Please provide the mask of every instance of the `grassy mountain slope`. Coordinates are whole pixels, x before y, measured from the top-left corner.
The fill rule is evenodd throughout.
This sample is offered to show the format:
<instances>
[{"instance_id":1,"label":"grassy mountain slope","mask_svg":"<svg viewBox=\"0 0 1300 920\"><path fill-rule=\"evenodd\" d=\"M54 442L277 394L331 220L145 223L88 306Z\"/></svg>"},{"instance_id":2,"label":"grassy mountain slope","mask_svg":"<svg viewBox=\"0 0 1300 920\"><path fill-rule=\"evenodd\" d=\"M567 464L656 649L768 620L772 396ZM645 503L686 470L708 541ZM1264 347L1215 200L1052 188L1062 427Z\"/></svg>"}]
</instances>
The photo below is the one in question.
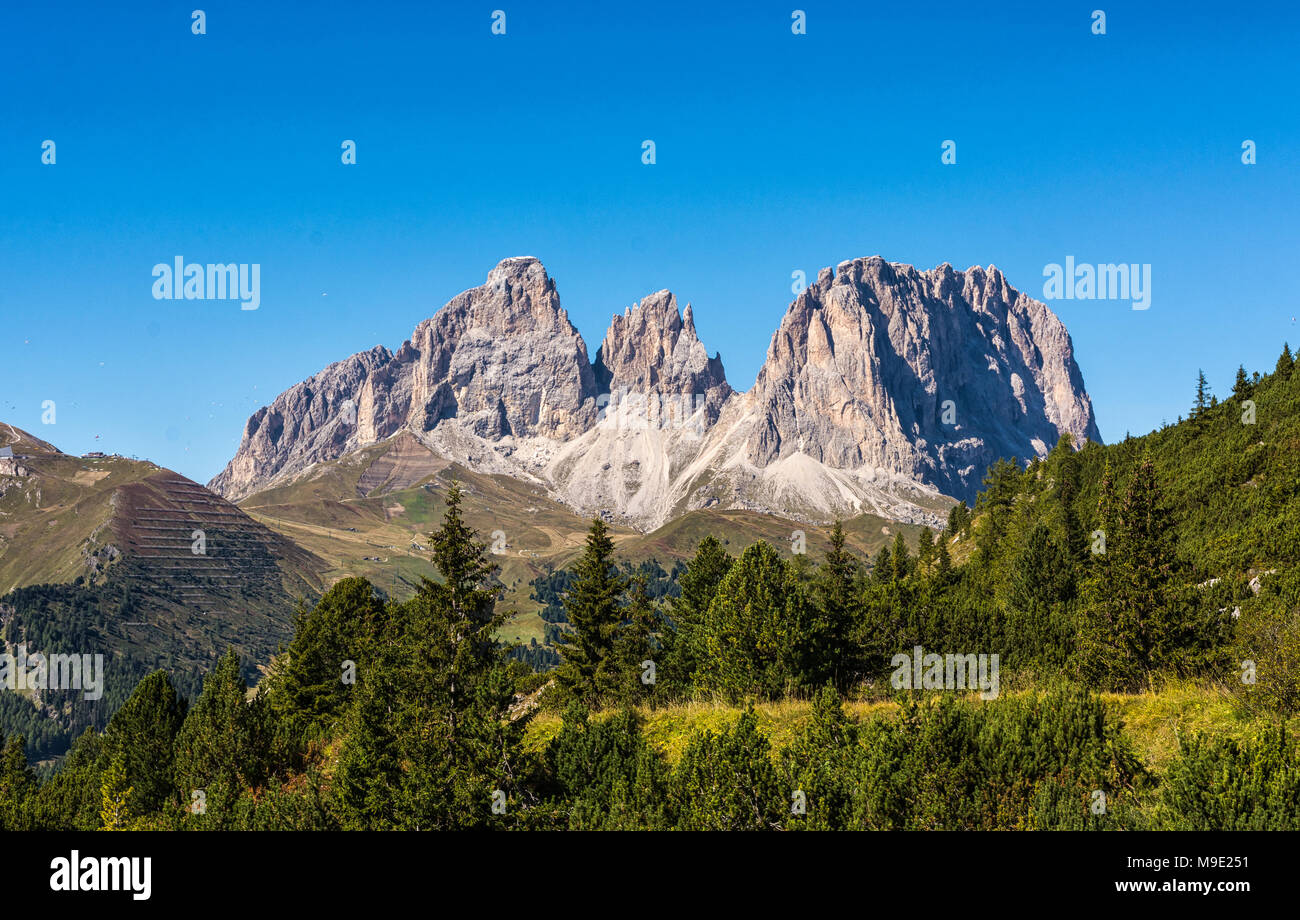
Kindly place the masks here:
<instances>
[{"instance_id":1,"label":"grassy mountain slope","mask_svg":"<svg viewBox=\"0 0 1300 920\"><path fill-rule=\"evenodd\" d=\"M185 689L196 688L199 677L228 645L240 648L250 663L265 662L290 634L297 600L312 600L323 589L323 562L194 482L151 463L119 457L74 457L8 425L0 425L0 447L11 447L14 457L0 460L0 614L6 648L25 645L28 652L102 654L105 662L105 697L93 703L76 694L37 691L22 702L7 698L0 705L3 728L46 737L46 752L56 751L69 733L102 722L145 672L164 667ZM33 704L54 715L55 728L39 723Z\"/></svg>"},{"instance_id":2,"label":"grassy mountain slope","mask_svg":"<svg viewBox=\"0 0 1300 920\"><path fill-rule=\"evenodd\" d=\"M394 596L408 596L423 578L435 574L424 542L441 518L448 483L458 481L465 493L464 513L467 521L489 545L498 542L492 560L499 565L505 606L515 612L503 635L509 641L543 640L542 605L530 598L530 581L550 569L566 568L580 553L591 520L548 498L542 488L504 476L479 474L439 458L405 432L367 449L312 468L303 475L240 501L240 508L250 516L328 562L327 579L361 575ZM746 510L708 510L691 511L646 535L615 524L609 524L620 558L636 564L653 558L669 569L674 561L690 559L701 539L710 533L737 551L762 538L790 555L800 532L807 552L817 558L825 548L830 529ZM865 514L845 524L851 547L864 554L874 553L901 529L912 543L920 526L903 525Z\"/></svg>"}]
</instances>

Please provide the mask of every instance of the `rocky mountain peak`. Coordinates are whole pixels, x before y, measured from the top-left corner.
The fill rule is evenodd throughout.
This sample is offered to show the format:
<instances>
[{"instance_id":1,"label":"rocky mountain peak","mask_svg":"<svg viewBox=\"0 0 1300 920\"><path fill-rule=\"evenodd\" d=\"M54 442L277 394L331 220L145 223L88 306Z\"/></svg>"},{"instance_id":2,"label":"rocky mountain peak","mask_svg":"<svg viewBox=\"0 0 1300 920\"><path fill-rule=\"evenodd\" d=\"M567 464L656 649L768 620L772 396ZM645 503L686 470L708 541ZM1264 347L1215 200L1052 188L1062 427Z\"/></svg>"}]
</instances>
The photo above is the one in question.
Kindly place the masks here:
<instances>
[{"instance_id":1,"label":"rocky mountain peak","mask_svg":"<svg viewBox=\"0 0 1300 920\"><path fill-rule=\"evenodd\" d=\"M971 498L987 466L1000 457L1028 458L1049 449L1065 430L1077 439L1100 439L1067 332L1054 314L1044 305L1011 288L999 269L974 267L958 273L948 264L926 272L873 257L841 262L832 273L826 270L793 301L773 339L753 393L762 422L754 425L745 448L749 461L763 467L802 452L833 468L899 471L955 497Z\"/></svg>"},{"instance_id":2,"label":"rocky mountain peak","mask_svg":"<svg viewBox=\"0 0 1300 920\"><path fill-rule=\"evenodd\" d=\"M615 394L620 392L694 399L710 406L711 422L731 392L719 357L711 359L696 332L690 305L684 318L679 311L675 296L666 289L647 296L621 314L615 314L597 354L594 371L597 388L601 393Z\"/></svg>"},{"instance_id":3,"label":"rocky mountain peak","mask_svg":"<svg viewBox=\"0 0 1300 920\"><path fill-rule=\"evenodd\" d=\"M461 293L419 326L394 355L382 346L353 356L290 388L249 419L239 451L211 486L234 499L404 432L440 459L533 482L582 514L603 514L643 527L658 526L685 510L722 505L817 520L869 510L889 518L935 524L939 494L969 499L995 459L1043 454L1067 431L1079 442L1100 437L1067 331L1048 307L1016 290L994 265L957 270L947 263L927 271L874 256L828 266L788 305L752 390L736 394L698 336L691 305L682 312L670 290L656 291L613 317L592 363L542 263L532 257L507 258L491 269L484 284Z\"/></svg>"}]
</instances>

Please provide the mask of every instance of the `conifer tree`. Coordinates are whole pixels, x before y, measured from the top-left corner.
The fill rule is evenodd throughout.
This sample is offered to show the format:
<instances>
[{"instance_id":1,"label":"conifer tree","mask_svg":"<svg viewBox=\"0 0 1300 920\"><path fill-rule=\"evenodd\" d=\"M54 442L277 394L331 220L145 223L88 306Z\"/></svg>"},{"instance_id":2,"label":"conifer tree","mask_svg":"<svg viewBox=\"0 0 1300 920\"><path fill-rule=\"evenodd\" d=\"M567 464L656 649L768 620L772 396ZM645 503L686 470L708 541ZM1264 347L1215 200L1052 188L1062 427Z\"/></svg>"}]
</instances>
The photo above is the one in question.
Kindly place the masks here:
<instances>
[{"instance_id":1,"label":"conifer tree","mask_svg":"<svg viewBox=\"0 0 1300 920\"><path fill-rule=\"evenodd\" d=\"M952 565L948 545L947 532L940 534L937 540L935 581L940 586L946 584L950 578L952 570Z\"/></svg>"},{"instance_id":2,"label":"conifer tree","mask_svg":"<svg viewBox=\"0 0 1300 920\"><path fill-rule=\"evenodd\" d=\"M775 700L799 686L809 645L808 614L802 588L790 578L787 566L773 547L761 540L745 550L723 580L709 610L706 629L708 657L699 675L703 687L728 699L739 700L751 695Z\"/></svg>"},{"instance_id":3,"label":"conifer tree","mask_svg":"<svg viewBox=\"0 0 1300 920\"><path fill-rule=\"evenodd\" d=\"M511 820L492 810L494 796L516 793L524 719L509 716L515 688L504 650L494 637L507 615L496 610L495 566L487 560L486 547L462 520L462 492L454 482L448 493L442 526L429 539L440 581L425 580L419 592L399 611L395 659L360 679L365 692L360 694L367 718L353 718L355 754L349 760L351 790L372 813L402 829L448 829L499 826ZM393 753L404 769L392 799L379 786ZM371 724L387 707L391 729ZM377 769L378 775L367 775L366 767Z\"/></svg>"},{"instance_id":4,"label":"conifer tree","mask_svg":"<svg viewBox=\"0 0 1300 920\"><path fill-rule=\"evenodd\" d=\"M25 830L30 828L29 814L30 798L37 788L33 772L27 763L25 738L21 735L13 735L6 739L0 731L0 830Z\"/></svg>"},{"instance_id":5,"label":"conifer tree","mask_svg":"<svg viewBox=\"0 0 1300 920\"><path fill-rule=\"evenodd\" d=\"M603 521L597 518L593 522L586 541L586 549L574 569L574 581L565 599L565 610L572 630L564 636L559 650L563 661L556 674L557 685L571 697L595 707L603 695L613 689L617 681L610 658L623 618L621 603L626 584L613 565L613 545Z\"/></svg>"},{"instance_id":6,"label":"conifer tree","mask_svg":"<svg viewBox=\"0 0 1300 920\"><path fill-rule=\"evenodd\" d=\"M106 831L120 831L130 829L133 816L133 789L127 779L126 772L121 756L114 756L110 761L107 768L101 776L101 805L100 816L102 829Z\"/></svg>"},{"instance_id":7,"label":"conifer tree","mask_svg":"<svg viewBox=\"0 0 1300 920\"><path fill-rule=\"evenodd\" d=\"M1283 351L1278 359L1275 370L1275 374L1279 379L1284 380L1288 379L1294 365L1294 359L1289 348L1289 343L1284 343Z\"/></svg>"},{"instance_id":8,"label":"conifer tree","mask_svg":"<svg viewBox=\"0 0 1300 920\"><path fill-rule=\"evenodd\" d=\"M878 552L872 563L872 580L881 584L890 582L893 578L893 564L889 545L885 544Z\"/></svg>"},{"instance_id":9,"label":"conifer tree","mask_svg":"<svg viewBox=\"0 0 1300 920\"><path fill-rule=\"evenodd\" d=\"M1233 392L1234 397L1240 399L1244 398L1249 395L1250 385L1243 365L1240 364L1234 381Z\"/></svg>"},{"instance_id":10,"label":"conifer tree","mask_svg":"<svg viewBox=\"0 0 1300 920\"><path fill-rule=\"evenodd\" d=\"M132 790L131 805L138 814L148 814L160 810L173 792L175 779L173 773L176 738L185 720L187 707L183 698L179 697L166 672L158 671L148 676L138 684L131 696L112 718L103 736L105 753L122 774L122 784Z\"/></svg>"},{"instance_id":11,"label":"conifer tree","mask_svg":"<svg viewBox=\"0 0 1300 920\"><path fill-rule=\"evenodd\" d=\"M284 724L284 732L297 742L319 731L326 731L339 719L355 685L354 681L344 681L345 663L352 662L352 668L364 668L375 655L374 644L383 631L388 607L367 579L352 577L337 581L312 609L299 609L294 637L287 650L286 659L272 674L267 701Z\"/></svg>"},{"instance_id":12,"label":"conifer tree","mask_svg":"<svg viewBox=\"0 0 1300 920\"><path fill-rule=\"evenodd\" d=\"M901 529L896 535L891 553L892 577L895 582L901 582L911 573L912 567L907 546Z\"/></svg>"},{"instance_id":13,"label":"conifer tree","mask_svg":"<svg viewBox=\"0 0 1300 920\"><path fill-rule=\"evenodd\" d=\"M1009 638L1017 651L1044 668L1056 668L1063 665L1069 637L1068 625L1064 621L1064 610L1075 594L1074 568L1064 548L1056 541L1049 526L1040 521L1033 526L1008 570L1005 594L1009 620L1008 628Z\"/></svg>"},{"instance_id":14,"label":"conifer tree","mask_svg":"<svg viewBox=\"0 0 1300 920\"><path fill-rule=\"evenodd\" d=\"M1096 518L1097 527L1089 538L1090 552L1076 639L1075 667L1080 677L1088 684L1110 688L1134 684L1138 676L1135 663L1128 658L1123 635L1123 607L1119 591L1121 575L1115 560L1119 538L1114 478L1108 458L1101 479Z\"/></svg>"},{"instance_id":15,"label":"conifer tree","mask_svg":"<svg viewBox=\"0 0 1300 920\"><path fill-rule=\"evenodd\" d=\"M1194 421L1201 420L1209 406L1210 390L1203 371L1198 369L1198 375L1194 403L1188 418Z\"/></svg>"},{"instance_id":16,"label":"conifer tree","mask_svg":"<svg viewBox=\"0 0 1300 920\"><path fill-rule=\"evenodd\" d=\"M707 652L705 645L705 617L719 585L734 561L719 541L710 534L701 541L685 572L679 577L680 595L672 605L673 629L665 635L665 669L668 683L665 688L674 694L684 694L693 685L696 673Z\"/></svg>"},{"instance_id":17,"label":"conifer tree","mask_svg":"<svg viewBox=\"0 0 1300 920\"><path fill-rule=\"evenodd\" d=\"M626 602L623 614L624 619L616 636L612 652L612 670L616 679L615 696L622 704L631 705L644 699L653 699L657 697L658 664L655 660L655 637L659 620L653 601L649 595L645 573L638 573L630 579L626 592ZM654 664L654 683L643 679L648 673L643 664L648 661Z\"/></svg>"},{"instance_id":18,"label":"conifer tree","mask_svg":"<svg viewBox=\"0 0 1300 920\"><path fill-rule=\"evenodd\" d=\"M855 558L846 548L846 539L841 522L836 520L830 536L830 545L814 581L814 596L822 622L816 632L824 642L811 652L827 670L835 686L845 688L857 675L859 668L852 638L858 612L855 584L859 574L859 567Z\"/></svg>"},{"instance_id":19,"label":"conifer tree","mask_svg":"<svg viewBox=\"0 0 1300 920\"><path fill-rule=\"evenodd\" d=\"M1087 542L1075 507L1079 490L1079 461L1073 446L1073 436L1067 432L1061 435L1056 446L1049 456L1057 483L1057 492L1060 510L1060 525L1064 538L1064 547L1070 559L1077 563L1083 561L1087 550Z\"/></svg>"},{"instance_id":20,"label":"conifer tree","mask_svg":"<svg viewBox=\"0 0 1300 920\"><path fill-rule=\"evenodd\" d=\"M263 697L247 700L248 687L242 675L239 654L231 648L204 678L202 691L177 734L175 749L175 775L181 801L188 806L195 791L202 791L206 807L202 821L209 826L227 827L233 803L245 789L261 785L267 777L270 742Z\"/></svg>"},{"instance_id":21,"label":"conifer tree","mask_svg":"<svg viewBox=\"0 0 1300 920\"><path fill-rule=\"evenodd\" d=\"M923 527L918 535L917 558L917 571L923 575L930 575L935 557L935 548L934 535L928 527Z\"/></svg>"},{"instance_id":22,"label":"conifer tree","mask_svg":"<svg viewBox=\"0 0 1300 920\"><path fill-rule=\"evenodd\" d=\"M789 800L780 786L772 759L770 742L758 728L757 717L751 707L734 723L718 733L706 732L698 734L688 745L674 771L670 785L671 806L681 830L758 830L779 829L790 815ZM746 563L743 553L736 567Z\"/></svg>"},{"instance_id":23,"label":"conifer tree","mask_svg":"<svg viewBox=\"0 0 1300 920\"><path fill-rule=\"evenodd\" d=\"M1102 518L1109 521L1105 556L1095 557L1092 576L1085 585L1085 605L1079 637L1078 661L1084 676L1111 689L1134 690L1153 670L1173 662L1188 652L1188 644L1194 641L1191 625L1185 620L1187 611L1174 580L1173 558L1169 543L1170 520L1161 496L1154 465L1149 456L1144 456L1130 481L1123 502L1117 509L1108 467L1103 479Z\"/></svg>"}]
</instances>

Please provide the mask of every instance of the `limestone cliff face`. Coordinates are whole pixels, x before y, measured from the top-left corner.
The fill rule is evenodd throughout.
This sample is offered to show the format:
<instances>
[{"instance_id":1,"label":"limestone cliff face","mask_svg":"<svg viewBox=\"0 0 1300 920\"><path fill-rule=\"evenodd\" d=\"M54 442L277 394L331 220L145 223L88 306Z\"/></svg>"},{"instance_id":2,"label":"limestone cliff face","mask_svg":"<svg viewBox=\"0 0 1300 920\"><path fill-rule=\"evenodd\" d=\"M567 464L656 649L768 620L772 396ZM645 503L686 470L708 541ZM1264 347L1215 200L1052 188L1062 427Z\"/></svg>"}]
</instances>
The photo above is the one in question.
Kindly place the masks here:
<instances>
[{"instance_id":1,"label":"limestone cliff face","mask_svg":"<svg viewBox=\"0 0 1300 920\"><path fill-rule=\"evenodd\" d=\"M450 418L469 435L495 441L505 438L566 439L580 434L595 423L597 413L593 372L583 340L562 309L553 282L535 258L515 258L502 261L489 274L485 285L462 293L417 328L395 354L380 346L339 362L286 391L248 420L237 455L211 483L213 489L231 498L241 498L276 480L407 430L423 437Z\"/></svg>"},{"instance_id":2,"label":"limestone cliff face","mask_svg":"<svg viewBox=\"0 0 1300 920\"><path fill-rule=\"evenodd\" d=\"M744 450L749 462L762 468L800 452L835 470L864 468L899 472L954 497L972 499L987 466L1001 457L1026 459L1049 450L1066 431L1080 444L1100 437L1067 332L1058 318L1043 304L1013 289L996 268L956 271L946 264L929 272L871 257L843 263L833 272L828 269L792 303L773 340L751 396L754 418L745 437Z\"/></svg>"},{"instance_id":3,"label":"limestone cliff face","mask_svg":"<svg viewBox=\"0 0 1300 920\"><path fill-rule=\"evenodd\" d=\"M489 273L486 284L461 294L418 327L396 354L380 347L352 356L288 390L249 419L238 453L211 486L229 499L242 497L405 431L437 455L479 470L528 479L583 514L603 514L647 529L686 510L712 506L749 508L816 520L869 510L895 519L937 522L935 499L944 495L970 499L993 460L1045 453L1066 431L1081 441L1100 437L1066 329L1048 307L1015 290L996 268L956 271L948 264L927 272L874 257L827 268L787 309L753 389L737 394L696 333L691 306L680 314L674 295L660 290L613 319L594 361L560 304L554 284L536 258L506 259Z\"/></svg>"},{"instance_id":4,"label":"limestone cliff face","mask_svg":"<svg viewBox=\"0 0 1300 920\"><path fill-rule=\"evenodd\" d=\"M720 356L710 358L695 329L692 306L688 304L684 315L680 314L674 294L664 290L649 295L620 315L616 314L597 353L595 375L598 390L614 398L621 394L656 396L671 400L677 397L693 407L697 397L702 397L709 423L715 421L723 405L733 392L726 380Z\"/></svg>"}]
</instances>

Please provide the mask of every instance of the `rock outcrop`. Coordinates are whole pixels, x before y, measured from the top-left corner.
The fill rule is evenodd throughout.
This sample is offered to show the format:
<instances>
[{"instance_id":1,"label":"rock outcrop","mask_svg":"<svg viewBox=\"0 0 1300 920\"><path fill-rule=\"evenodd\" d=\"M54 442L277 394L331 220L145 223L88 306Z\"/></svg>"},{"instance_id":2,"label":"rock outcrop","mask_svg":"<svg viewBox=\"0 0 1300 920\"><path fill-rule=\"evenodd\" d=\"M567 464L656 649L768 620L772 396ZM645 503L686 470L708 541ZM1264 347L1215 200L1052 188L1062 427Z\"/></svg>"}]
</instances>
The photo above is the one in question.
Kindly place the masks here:
<instances>
[{"instance_id":1,"label":"rock outcrop","mask_svg":"<svg viewBox=\"0 0 1300 920\"><path fill-rule=\"evenodd\" d=\"M248 421L238 453L210 486L227 498L238 499L404 431L438 456L480 471L522 477L584 514L601 514L648 529L690 509L713 506L749 508L816 520L868 510L895 519L937 523L944 496L972 499L986 468L999 457L1042 455L1067 431L1079 442L1100 437L1066 329L1047 306L1013 289L997 268L957 271L947 264L927 272L872 256L828 268L789 306L752 390L736 393L697 335L690 305L682 315L671 292L657 291L613 319L594 361L559 303L554 282L535 258L506 259L490 272L485 285L462 293L421 324L395 354L380 346L336 364L282 394Z\"/></svg>"},{"instance_id":2,"label":"rock outcrop","mask_svg":"<svg viewBox=\"0 0 1300 920\"><path fill-rule=\"evenodd\" d=\"M583 340L561 307L554 283L536 258L514 258L503 261L490 272L483 286L464 292L419 326L395 354L381 345L337 363L288 390L249 419L237 455L211 483L213 490L232 498L242 498L272 482L407 430L422 438L450 419L465 434L489 441L537 438L559 441L577 436L595 424L597 413L593 372Z\"/></svg>"},{"instance_id":3,"label":"rock outcrop","mask_svg":"<svg viewBox=\"0 0 1300 920\"><path fill-rule=\"evenodd\" d=\"M956 271L946 264L926 273L875 257L841 263L833 273L828 269L792 303L770 346L767 359L748 398L751 419L744 437L744 457L759 468L801 453L832 469L900 473L957 498L972 499L988 466L1000 458L1028 458L1046 453L1066 431L1078 442L1101 439L1065 327L1046 305L1014 290L996 268Z\"/></svg>"}]
</instances>

